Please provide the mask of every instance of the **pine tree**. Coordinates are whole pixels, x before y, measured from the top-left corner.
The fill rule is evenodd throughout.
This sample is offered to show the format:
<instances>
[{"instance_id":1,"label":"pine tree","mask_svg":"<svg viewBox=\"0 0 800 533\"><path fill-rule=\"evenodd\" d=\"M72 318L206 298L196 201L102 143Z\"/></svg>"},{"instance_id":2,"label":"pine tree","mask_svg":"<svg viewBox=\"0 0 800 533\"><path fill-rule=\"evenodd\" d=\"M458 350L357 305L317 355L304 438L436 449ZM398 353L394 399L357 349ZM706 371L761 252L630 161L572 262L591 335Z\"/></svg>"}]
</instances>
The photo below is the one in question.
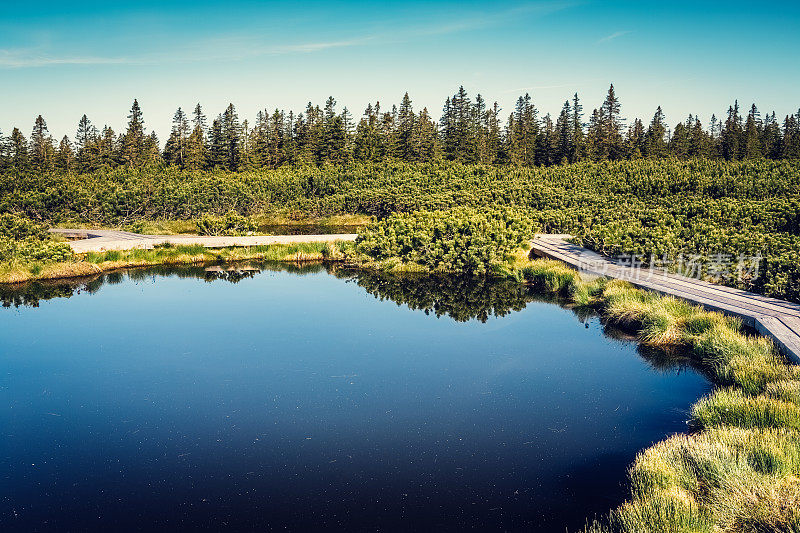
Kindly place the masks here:
<instances>
[{"instance_id":1,"label":"pine tree","mask_svg":"<svg viewBox=\"0 0 800 533\"><path fill-rule=\"evenodd\" d=\"M761 140L763 127L761 120L760 114L755 104L753 102L745 124L744 141L744 158L749 159L757 159L763 157L762 144Z\"/></svg>"},{"instance_id":2,"label":"pine tree","mask_svg":"<svg viewBox=\"0 0 800 533\"><path fill-rule=\"evenodd\" d=\"M144 144L143 159L142 163L145 165L159 164L163 163L159 142L157 135L154 131L145 137Z\"/></svg>"},{"instance_id":3,"label":"pine tree","mask_svg":"<svg viewBox=\"0 0 800 533\"><path fill-rule=\"evenodd\" d=\"M8 157L8 150L9 140L3 135L0 129L0 171L4 171L8 168L9 164Z\"/></svg>"},{"instance_id":4,"label":"pine tree","mask_svg":"<svg viewBox=\"0 0 800 533\"><path fill-rule=\"evenodd\" d=\"M438 137L438 133L436 125L430 116L427 108L423 108L416 120L414 121L415 129L415 146L414 150L417 160L423 162L430 162L442 157L439 152Z\"/></svg>"},{"instance_id":5,"label":"pine tree","mask_svg":"<svg viewBox=\"0 0 800 533\"><path fill-rule=\"evenodd\" d=\"M354 144L354 156L357 160L364 161L378 161L380 152L380 141L378 129L380 103L378 102L374 108L369 103L356 129Z\"/></svg>"},{"instance_id":6,"label":"pine tree","mask_svg":"<svg viewBox=\"0 0 800 533\"><path fill-rule=\"evenodd\" d=\"M572 146L572 119L571 106L568 99L564 103L557 119L555 127L556 147L554 158L554 162L561 164L565 164L569 162L573 151Z\"/></svg>"},{"instance_id":7,"label":"pine tree","mask_svg":"<svg viewBox=\"0 0 800 533\"><path fill-rule=\"evenodd\" d=\"M165 153L164 158L168 163L180 166L182 168L186 168L189 148L189 144L190 128L188 118L179 106L173 117L172 130L165 146Z\"/></svg>"},{"instance_id":8,"label":"pine tree","mask_svg":"<svg viewBox=\"0 0 800 533\"><path fill-rule=\"evenodd\" d=\"M199 103L194 107L192 123L193 129L187 141L185 167L190 170L195 171L201 170L207 166L214 166L209 164L209 156L206 144L206 118Z\"/></svg>"},{"instance_id":9,"label":"pine tree","mask_svg":"<svg viewBox=\"0 0 800 533\"><path fill-rule=\"evenodd\" d=\"M252 145L249 164L253 168L260 168L266 166L272 167L269 161L269 151L270 123L269 117L266 110L260 110L257 112L255 124L250 134L250 141Z\"/></svg>"},{"instance_id":10,"label":"pine tree","mask_svg":"<svg viewBox=\"0 0 800 533\"><path fill-rule=\"evenodd\" d=\"M60 142L58 150L56 154L56 166L59 170L70 173L75 169L75 157L71 143L67 135L65 135Z\"/></svg>"},{"instance_id":11,"label":"pine tree","mask_svg":"<svg viewBox=\"0 0 800 533\"><path fill-rule=\"evenodd\" d=\"M665 121L665 117L661 106L658 106L656 111L651 121L646 134L645 147L645 156L651 158L658 159L662 158L666 155L667 147L665 138L667 129Z\"/></svg>"},{"instance_id":12,"label":"pine tree","mask_svg":"<svg viewBox=\"0 0 800 533\"><path fill-rule=\"evenodd\" d=\"M120 155L122 139L118 139L114 130L106 125L104 127L98 140L98 165L107 168L114 168L120 161Z\"/></svg>"},{"instance_id":13,"label":"pine tree","mask_svg":"<svg viewBox=\"0 0 800 533\"><path fill-rule=\"evenodd\" d=\"M76 159L76 164L80 172L87 172L97 167L99 154L98 137L97 129L93 126L85 114L79 120L75 141Z\"/></svg>"},{"instance_id":14,"label":"pine tree","mask_svg":"<svg viewBox=\"0 0 800 533\"><path fill-rule=\"evenodd\" d=\"M736 160L741 158L743 153L743 130L741 117L739 113L738 99L733 106L729 107L728 116L722 129L720 140L721 151L723 156L726 160Z\"/></svg>"},{"instance_id":15,"label":"pine tree","mask_svg":"<svg viewBox=\"0 0 800 533\"><path fill-rule=\"evenodd\" d=\"M50 137L46 123L42 116L38 115L35 122L31 136L30 149L30 164L36 169L40 171L47 171L52 170L54 162L54 150L52 138Z\"/></svg>"},{"instance_id":16,"label":"pine tree","mask_svg":"<svg viewBox=\"0 0 800 533\"><path fill-rule=\"evenodd\" d=\"M556 141L555 128L550 114L548 112L542 120L541 132L537 140L537 144L536 165L548 166L556 162L554 156L557 145Z\"/></svg>"},{"instance_id":17,"label":"pine tree","mask_svg":"<svg viewBox=\"0 0 800 533\"><path fill-rule=\"evenodd\" d=\"M413 161L416 157L416 152L414 147L415 115L412 106L412 102L407 92L406 92L403 98L399 109L398 118L398 133L396 158L406 161Z\"/></svg>"},{"instance_id":18,"label":"pine tree","mask_svg":"<svg viewBox=\"0 0 800 533\"><path fill-rule=\"evenodd\" d=\"M223 147L222 162L223 168L234 173L239 169L241 162L240 142L242 142L241 135L241 130L237 113L233 104L231 102L221 117L221 127Z\"/></svg>"},{"instance_id":19,"label":"pine tree","mask_svg":"<svg viewBox=\"0 0 800 533\"><path fill-rule=\"evenodd\" d=\"M395 105L390 112L378 113L377 131L378 135L377 156L378 160L387 160L392 158L396 152L397 139L396 122L395 118L397 114ZM379 106L376 110L379 111Z\"/></svg>"},{"instance_id":20,"label":"pine tree","mask_svg":"<svg viewBox=\"0 0 800 533\"><path fill-rule=\"evenodd\" d=\"M537 116L538 112L532 102L530 95L526 93L524 97L519 97L516 104L512 119L510 119L507 134L509 141L509 154L513 163L521 165L531 166L536 163L536 153L539 131L539 125Z\"/></svg>"},{"instance_id":21,"label":"pine tree","mask_svg":"<svg viewBox=\"0 0 800 533\"><path fill-rule=\"evenodd\" d=\"M8 154L9 163L15 170L23 170L28 168L28 144L26 139L20 130L16 127L12 129L9 143Z\"/></svg>"},{"instance_id":22,"label":"pine tree","mask_svg":"<svg viewBox=\"0 0 800 533\"><path fill-rule=\"evenodd\" d=\"M641 119L637 118L628 130L627 141L627 157L630 159L641 159L647 151L646 142L647 136Z\"/></svg>"},{"instance_id":23,"label":"pine tree","mask_svg":"<svg viewBox=\"0 0 800 533\"><path fill-rule=\"evenodd\" d=\"M353 117L347 107L344 107L340 115L345 137L344 156L347 161L351 160L353 156L354 140L354 136L355 130Z\"/></svg>"},{"instance_id":24,"label":"pine tree","mask_svg":"<svg viewBox=\"0 0 800 533\"><path fill-rule=\"evenodd\" d=\"M486 153L486 159L487 163L492 164L499 162L502 157L502 150L503 142L502 129L500 119L500 113L501 109L496 101L493 105L487 112L487 130Z\"/></svg>"},{"instance_id":25,"label":"pine tree","mask_svg":"<svg viewBox=\"0 0 800 533\"><path fill-rule=\"evenodd\" d=\"M669 143L669 149L674 156L680 159L685 159L689 157L690 151L690 144L691 140L690 133L690 126L694 121L694 120L691 114L685 123L678 123L675 127Z\"/></svg>"},{"instance_id":26,"label":"pine tree","mask_svg":"<svg viewBox=\"0 0 800 533\"><path fill-rule=\"evenodd\" d=\"M611 160L621 160L624 156L624 148L621 133L623 125L623 121L620 117L620 104L615 92L613 84L611 84L604 102L602 106L602 112L601 117L603 121L601 125L602 135L601 141L603 158L607 158Z\"/></svg>"},{"instance_id":27,"label":"pine tree","mask_svg":"<svg viewBox=\"0 0 800 533\"><path fill-rule=\"evenodd\" d=\"M297 160L297 145L294 133L294 114L290 110L284 121L283 146L282 151L281 160L287 164L294 164Z\"/></svg>"},{"instance_id":28,"label":"pine tree","mask_svg":"<svg viewBox=\"0 0 800 533\"><path fill-rule=\"evenodd\" d=\"M603 116L603 108L599 109L593 109L589 122L586 140L586 155L590 160L597 161L607 158L607 154L605 150L605 138L603 126L605 122Z\"/></svg>"},{"instance_id":29,"label":"pine tree","mask_svg":"<svg viewBox=\"0 0 800 533\"><path fill-rule=\"evenodd\" d=\"M267 163L272 168L276 168L284 162L285 141L285 134L286 128L284 124L284 114L277 109L275 109L267 124L268 152Z\"/></svg>"},{"instance_id":30,"label":"pine tree","mask_svg":"<svg viewBox=\"0 0 800 533\"><path fill-rule=\"evenodd\" d=\"M583 114L583 107L581 104L577 93L573 95L572 116L572 136L571 140L572 146L572 152L570 158L570 162L576 162L585 159L586 155L585 137L583 129L584 127L582 120Z\"/></svg>"},{"instance_id":31,"label":"pine tree","mask_svg":"<svg viewBox=\"0 0 800 533\"><path fill-rule=\"evenodd\" d=\"M125 163L129 166L139 166L143 164L147 158L146 152L145 139L144 124L142 112L137 100L135 99L130 110L128 126L126 133L122 137L122 157Z\"/></svg>"},{"instance_id":32,"label":"pine tree","mask_svg":"<svg viewBox=\"0 0 800 533\"><path fill-rule=\"evenodd\" d=\"M781 151L781 156L786 159L800 159L800 109L797 115L786 115L784 122L783 135Z\"/></svg>"},{"instance_id":33,"label":"pine tree","mask_svg":"<svg viewBox=\"0 0 800 533\"><path fill-rule=\"evenodd\" d=\"M477 94L473 108L471 130L471 142L468 150L474 154L470 159L471 162L477 162L485 164L489 162L488 153L488 132L489 128L488 121L488 116L485 101L481 94Z\"/></svg>"},{"instance_id":34,"label":"pine tree","mask_svg":"<svg viewBox=\"0 0 800 533\"><path fill-rule=\"evenodd\" d=\"M207 167L212 169L219 168L225 168L227 163L227 146L225 136L223 132L223 118L221 114L213 121L209 133L209 150L207 160Z\"/></svg>"},{"instance_id":35,"label":"pine tree","mask_svg":"<svg viewBox=\"0 0 800 533\"><path fill-rule=\"evenodd\" d=\"M762 154L763 153L765 157L772 159L780 159L782 148L781 143L782 141L780 128L774 110L772 113L767 115L764 122Z\"/></svg>"}]
</instances>

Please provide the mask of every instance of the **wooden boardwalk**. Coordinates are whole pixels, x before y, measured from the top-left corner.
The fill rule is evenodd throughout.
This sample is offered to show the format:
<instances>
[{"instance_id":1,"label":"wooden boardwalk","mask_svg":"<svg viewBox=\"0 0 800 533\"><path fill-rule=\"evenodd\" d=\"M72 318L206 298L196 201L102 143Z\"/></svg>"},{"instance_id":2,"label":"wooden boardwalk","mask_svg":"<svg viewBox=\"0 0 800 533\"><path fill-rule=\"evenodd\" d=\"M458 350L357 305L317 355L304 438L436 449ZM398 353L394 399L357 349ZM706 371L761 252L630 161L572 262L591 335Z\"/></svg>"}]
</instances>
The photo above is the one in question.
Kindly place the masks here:
<instances>
[{"instance_id":1,"label":"wooden boardwalk","mask_svg":"<svg viewBox=\"0 0 800 533\"><path fill-rule=\"evenodd\" d=\"M148 249L160 244L169 243L173 245L199 245L209 248L231 247L318 242L349 241L355 241L356 234L305 235L253 236L203 236L181 235L143 235L129 232L113 230L96 230L53 228L51 232L78 239L68 242L74 253L98 252L112 250Z\"/></svg>"},{"instance_id":2,"label":"wooden boardwalk","mask_svg":"<svg viewBox=\"0 0 800 533\"><path fill-rule=\"evenodd\" d=\"M676 297L698 304L709 309L740 317L746 325L753 327L760 333L773 339L777 346L795 363L800 363L800 305L733 288L723 286L666 272L660 269L638 268L628 265L622 265L596 253L566 242L568 235L537 235L532 244L534 254L562 261L581 272L625 280L637 287Z\"/></svg>"}]
</instances>

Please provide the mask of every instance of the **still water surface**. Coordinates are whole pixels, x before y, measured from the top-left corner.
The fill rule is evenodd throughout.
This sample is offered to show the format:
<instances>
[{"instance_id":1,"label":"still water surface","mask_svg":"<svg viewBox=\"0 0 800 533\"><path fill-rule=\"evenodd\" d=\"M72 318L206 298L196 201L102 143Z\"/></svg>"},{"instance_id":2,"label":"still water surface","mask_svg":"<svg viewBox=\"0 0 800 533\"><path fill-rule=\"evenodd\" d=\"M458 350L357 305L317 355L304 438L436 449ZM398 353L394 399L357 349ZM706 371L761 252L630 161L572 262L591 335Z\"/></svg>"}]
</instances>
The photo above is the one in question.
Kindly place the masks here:
<instances>
[{"instance_id":1,"label":"still water surface","mask_svg":"<svg viewBox=\"0 0 800 533\"><path fill-rule=\"evenodd\" d=\"M580 316L514 285L469 283L457 280L411 282L389 278L336 276L316 267L291 272L276 267L235 283L206 279L202 269L136 271L105 276L84 286L45 286L41 297L75 295L37 301L36 291L1 294L8 307L0 312L0 531L267 531L271 530L424 531L563 531L622 502L626 494L625 471L639 449L685 428L688 407L709 387L701 376L660 354L645 354L633 343L608 337L596 316Z\"/></svg>"}]
</instances>

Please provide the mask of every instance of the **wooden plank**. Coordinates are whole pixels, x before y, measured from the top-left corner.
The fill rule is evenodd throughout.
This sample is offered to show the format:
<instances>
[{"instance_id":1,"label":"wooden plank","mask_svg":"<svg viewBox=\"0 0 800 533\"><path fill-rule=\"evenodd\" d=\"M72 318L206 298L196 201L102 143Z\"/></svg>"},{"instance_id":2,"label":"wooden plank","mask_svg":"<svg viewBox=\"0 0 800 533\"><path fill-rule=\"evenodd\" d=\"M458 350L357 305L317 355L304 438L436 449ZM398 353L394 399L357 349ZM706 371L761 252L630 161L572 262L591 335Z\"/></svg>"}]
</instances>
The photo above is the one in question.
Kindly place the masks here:
<instances>
[{"instance_id":1,"label":"wooden plank","mask_svg":"<svg viewBox=\"0 0 800 533\"><path fill-rule=\"evenodd\" d=\"M748 305L759 305L767 309L789 313L800 317L800 304L777 299L731 287L716 284L702 280L694 279L661 270L653 269L658 277L672 280L677 283L700 288L723 295L732 300L740 299L748 302ZM614 262L603 256L557 239L552 236L534 239L534 249L551 252L558 250L561 254L588 256L598 260L607 262L611 265L616 265ZM568 262L575 263L577 259ZM645 269L649 273L651 269Z\"/></svg>"},{"instance_id":2,"label":"wooden plank","mask_svg":"<svg viewBox=\"0 0 800 533\"><path fill-rule=\"evenodd\" d=\"M743 308L753 313L776 314L788 313L800 317L800 311L796 311L790 303L739 290L735 292L722 290L722 286L669 273L656 269L640 269L618 265L596 254L589 256L593 259L598 258L598 262L587 269L583 250L578 254L565 253L560 247L557 252L550 246L538 246L539 250L545 254L563 261L581 270L589 270L592 274L618 278L639 285L643 284L652 289L662 291L678 297L683 291L717 301L732 308ZM650 284L657 284L657 287Z\"/></svg>"},{"instance_id":3,"label":"wooden plank","mask_svg":"<svg viewBox=\"0 0 800 533\"><path fill-rule=\"evenodd\" d=\"M754 326L761 333L773 339L780 350L786 354L793 362L800 363L800 305L733 288L716 285L707 281L694 279L657 269L641 269L618 264L596 253L566 242L569 236L561 235L537 236L531 244L534 254L559 260L580 271L595 275L625 280L637 287L680 298L713 310L740 317L746 324Z\"/></svg>"},{"instance_id":4,"label":"wooden plank","mask_svg":"<svg viewBox=\"0 0 800 533\"><path fill-rule=\"evenodd\" d=\"M780 318L767 316L763 316L756 319L756 329L762 334L772 339L776 345L793 363L800 364L800 336L788 326Z\"/></svg>"}]
</instances>

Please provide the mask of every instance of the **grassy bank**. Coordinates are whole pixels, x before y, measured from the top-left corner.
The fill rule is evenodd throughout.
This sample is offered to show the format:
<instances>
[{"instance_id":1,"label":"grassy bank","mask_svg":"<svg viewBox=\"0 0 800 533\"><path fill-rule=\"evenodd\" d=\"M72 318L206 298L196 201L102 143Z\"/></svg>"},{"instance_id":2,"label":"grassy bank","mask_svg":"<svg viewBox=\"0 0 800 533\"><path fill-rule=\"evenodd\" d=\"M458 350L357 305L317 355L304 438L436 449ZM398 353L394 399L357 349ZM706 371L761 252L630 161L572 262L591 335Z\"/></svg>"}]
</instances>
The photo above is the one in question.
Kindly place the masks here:
<instances>
[{"instance_id":1,"label":"grassy bank","mask_svg":"<svg viewBox=\"0 0 800 533\"><path fill-rule=\"evenodd\" d=\"M79 255L67 261L37 263L13 263L0 265L0 283L17 283L38 280L79 277L122 268L158 265L181 265L240 261L249 260L292 262L330 260L342 260L350 243L335 242L314 242L310 243L280 244L248 247L234 247L214 249L198 245L182 246L164 246L152 249L138 249L122 251L91 252L83 255Z\"/></svg>"},{"instance_id":2,"label":"grassy bank","mask_svg":"<svg viewBox=\"0 0 800 533\"><path fill-rule=\"evenodd\" d=\"M563 264L548 260L516 260L509 274L542 290L568 297L577 306L593 306L610 322L636 332L640 342L651 346L685 346L699 369L715 384L715 390L692 406L689 435L675 435L641 452L630 469L631 498L604 519L587 527L587 531L660 532L773 531L800 532L800 367L789 364L766 338L745 334L738 319L707 311L683 301L639 290L624 282L602 279L586 280Z\"/></svg>"}]
</instances>

